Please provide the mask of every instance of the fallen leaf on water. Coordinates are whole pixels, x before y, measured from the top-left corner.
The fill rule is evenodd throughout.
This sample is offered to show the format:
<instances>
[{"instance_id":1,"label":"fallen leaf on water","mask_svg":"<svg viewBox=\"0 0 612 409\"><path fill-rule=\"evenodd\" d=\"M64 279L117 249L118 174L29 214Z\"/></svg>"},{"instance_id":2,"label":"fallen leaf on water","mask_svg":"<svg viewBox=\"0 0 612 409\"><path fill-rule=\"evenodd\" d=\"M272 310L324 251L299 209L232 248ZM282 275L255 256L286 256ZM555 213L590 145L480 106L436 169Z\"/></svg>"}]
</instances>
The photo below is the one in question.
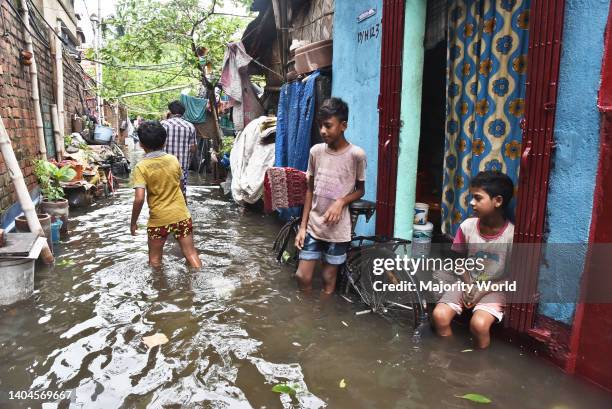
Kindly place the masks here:
<instances>
[{"instance_id":1,"label":"fallen leaf on water","mask_svg":"<svg viewBox=\"0 0 612 409\"><path fill-rule=\"evenodd\" d=\"M347 384L346 385L345 379L341 379L340 384L339 382L339 387L342 388L346 388Z\"/></svg>"},{"instance_id":2,"label":"fallen leaf on water","mask_svg":"<svg viewBox=\"0 0 612 409\"><path fill-rule=\"evenodd\" d=\"M69 259L63 259L56 263L56 266L63 267L71 266L75 264L75 263L73 260Z\"/></svg>"},{"instance_id":3,"label":"fallen leaf on water","mask_svg":"<svg viewBox=\"0 0 612 409\"><path fill-rule=\"evenodd\" d=\"M469 400L473 402L487 404L492 402L490 399L485 396L478 394L473 393L469 393L464 395L463 396L455 395L455 397L464 399Z\"/></svg>"},{"instance_id":4,"label":"fallen leaf on water","mask_svg":"<svg viewBox=\"0 0 612 409\"><path fill-rule=\"evenodd\" d=\"M142 338L143 342L150 348L167 343L169 341L167 337L162 333L158 333L144 338Z\"/></svg>"},{"instance_id":5,"label":"fallen leaf on water","mask_svg":"<svg viewBox=\"0 0 612 409\"><path fill-rule=\"evenodd\" d=\"M463 353L467 352L471 352L474 350L472 349L467 349L460 351Z\"/></svg>"},{"instance_id":6,"label":"fallen leaf on water","mask_svg":"<svg viewBox=\"0 0 612 409\"><path fill-rule=\"evenodd\" d=\"M341 322L345 327L349 327L349 326L345 321L341 321Z\"/></svg>"},{"instance_id":7,"label":"fallen leaf on water","mask_svg":"<svg viewBox=\"0 0 612 409\"><path fill-rule=\"evenodd\" d=\"M274 392L284 394L282 393L287 394L291 396L295 396L297 392L293 387L287 384L276 384L271 390Z\"/></svg>"}]
</instances>

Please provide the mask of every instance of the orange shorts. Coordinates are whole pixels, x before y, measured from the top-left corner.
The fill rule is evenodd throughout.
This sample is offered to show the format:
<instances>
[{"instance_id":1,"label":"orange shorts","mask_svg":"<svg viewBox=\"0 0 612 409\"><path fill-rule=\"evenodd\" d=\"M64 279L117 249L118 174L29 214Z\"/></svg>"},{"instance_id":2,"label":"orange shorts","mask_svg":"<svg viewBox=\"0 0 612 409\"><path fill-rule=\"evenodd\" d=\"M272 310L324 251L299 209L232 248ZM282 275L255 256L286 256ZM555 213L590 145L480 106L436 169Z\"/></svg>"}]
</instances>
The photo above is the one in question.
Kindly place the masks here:
<instances>
[{"instance_id":1,"label":"orange shorts","mask_svg":"<svg viewBox=\"0 0 612 409\"><path fill-rule=\"evenodd\" d=\"M181 221L163 226L151 227L147 227L147 234L149 239L156 240L166 240L167 236L173 232L175 239L181 239L186 237L192 234L193 230L192 223L192 219L190 218Z\"/></svg>"}]
</instances>

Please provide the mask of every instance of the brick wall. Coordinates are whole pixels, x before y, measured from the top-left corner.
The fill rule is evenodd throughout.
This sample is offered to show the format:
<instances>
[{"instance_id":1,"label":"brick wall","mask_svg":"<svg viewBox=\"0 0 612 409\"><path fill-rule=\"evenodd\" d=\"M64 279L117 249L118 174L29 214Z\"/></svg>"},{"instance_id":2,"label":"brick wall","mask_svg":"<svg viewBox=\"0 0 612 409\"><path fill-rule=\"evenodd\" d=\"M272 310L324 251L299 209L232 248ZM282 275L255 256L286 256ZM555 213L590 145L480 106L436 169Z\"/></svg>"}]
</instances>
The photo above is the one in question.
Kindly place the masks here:
<instances>
[{"instance_id":1,"label":"brick wall","mask_svg":"<svg viewBox=\"0 0 612 409\"><path fill-rule=\"evenodd\" d=\"M37 135L29 67L21 65L20 52L25 49L24 35L25 31L20 17L9 5L7 1L0 1L0 112L24 176L25 181L30 191L36 188L36 179L32 172L33 161L38 158L39 145ZM48 158L54 157L55 147L50 109L50 105L55 102L54 75L55 60L51 53L50 42L54 41L46 26L39 17L33 14L32 23L32 38L39 75L39 85L43 120ZM95 101L95 83L85 73L76 61L64 51L64 82L65 134L72 133L72 119L75 113L80 115L88 113L87 101ZM0 217L17 201L12 183L1 155L0 156ZM17 1L10 1L17 8Z\"/></svg>"}]
</instances>

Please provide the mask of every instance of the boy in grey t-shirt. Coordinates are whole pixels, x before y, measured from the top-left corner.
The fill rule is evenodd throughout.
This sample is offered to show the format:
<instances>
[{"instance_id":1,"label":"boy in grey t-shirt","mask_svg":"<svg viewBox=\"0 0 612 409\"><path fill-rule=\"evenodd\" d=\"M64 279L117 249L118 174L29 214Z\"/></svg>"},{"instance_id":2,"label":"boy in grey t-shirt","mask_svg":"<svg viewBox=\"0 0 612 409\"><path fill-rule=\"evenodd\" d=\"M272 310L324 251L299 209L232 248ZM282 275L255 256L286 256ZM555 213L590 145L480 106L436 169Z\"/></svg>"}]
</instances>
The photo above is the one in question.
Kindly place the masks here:
<instances>
[{"instance_id":1,"label":"boy in grey t-shirt","mask_svg":"<svg viewBox=\"0 0 612 409\"><path fill-rule=\"evenodd\" d=\"M322 273L324 284L323 292L330 295L334 292L338 267L346 261L346 254L351 237L351 224L348 205L364 195L366 156L364 150L346 141L344 133L347 128L348 114L348 105L339 98L330 98L323 103L317 115L320 126L320 133L325 143L314 145L310 151L307 175L308 179L308 188L305 200L301 225L295 241L296 247L300 249L300 261L296 275L301 289L305 291L312 291L312 278L316 262L323 256L323 268Z\"/></svg>"}]
</instances>

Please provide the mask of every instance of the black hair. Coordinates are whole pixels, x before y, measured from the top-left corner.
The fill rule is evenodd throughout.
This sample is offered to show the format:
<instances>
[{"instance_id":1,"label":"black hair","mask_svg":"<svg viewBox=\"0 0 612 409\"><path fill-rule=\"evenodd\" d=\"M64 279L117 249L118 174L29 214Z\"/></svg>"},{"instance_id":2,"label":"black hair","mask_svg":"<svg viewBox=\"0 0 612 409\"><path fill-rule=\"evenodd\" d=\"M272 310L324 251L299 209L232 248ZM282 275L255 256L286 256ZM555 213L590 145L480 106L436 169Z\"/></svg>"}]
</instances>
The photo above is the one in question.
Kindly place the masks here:
<instances>
[{"instance_id":1,"label":"black hair","mask_svg":"<svg viewBox=\"0 0 612 409\"><path fill-rule=\"evenodd\" d=\"M483 190L492 198L497 196L501 196L503 200L502 207L505 210L509 204L513 196L514 190L514 186L510 177L503 173L498 171L481 171L471 180L470 185L473 188L479 188Z\"/></svg>"},{"instance_id":2,"label":"black hair","mask_svg":"<svg viewBox=\"0 0 612 409\"><path fill-rule=\"evenodd\" d=\"M317 116L318 121L321 122L334 116L337 117L340 122L344 122L348 121L349 108L346 102L339 98L333 97L324 101L320 107Z\"/></svg>"},{"instance_id":3,"label":"black hair","mask_svg":"<svg viewBox=\"0 0 612 409\"><path fill-rule=\"evenodd\" d=\"M146 148L150 150L158 150L162 149L165 144L167 136L167 133L165 129L160 123L159 121L145 121L138 127L137 132L138 137L141 145Z\"/></svg>"},{"instance_id":4,"label":"black hair","mask_svg":"<svg viewBox=\"0 0 612 409\"><path fill-rule=\"evenodd\" d=\"M185 107L180 101L176 100L169 103L168 106L169 111L174 115L183 115L185 112Z\"/></svg>"}]
</instances>

